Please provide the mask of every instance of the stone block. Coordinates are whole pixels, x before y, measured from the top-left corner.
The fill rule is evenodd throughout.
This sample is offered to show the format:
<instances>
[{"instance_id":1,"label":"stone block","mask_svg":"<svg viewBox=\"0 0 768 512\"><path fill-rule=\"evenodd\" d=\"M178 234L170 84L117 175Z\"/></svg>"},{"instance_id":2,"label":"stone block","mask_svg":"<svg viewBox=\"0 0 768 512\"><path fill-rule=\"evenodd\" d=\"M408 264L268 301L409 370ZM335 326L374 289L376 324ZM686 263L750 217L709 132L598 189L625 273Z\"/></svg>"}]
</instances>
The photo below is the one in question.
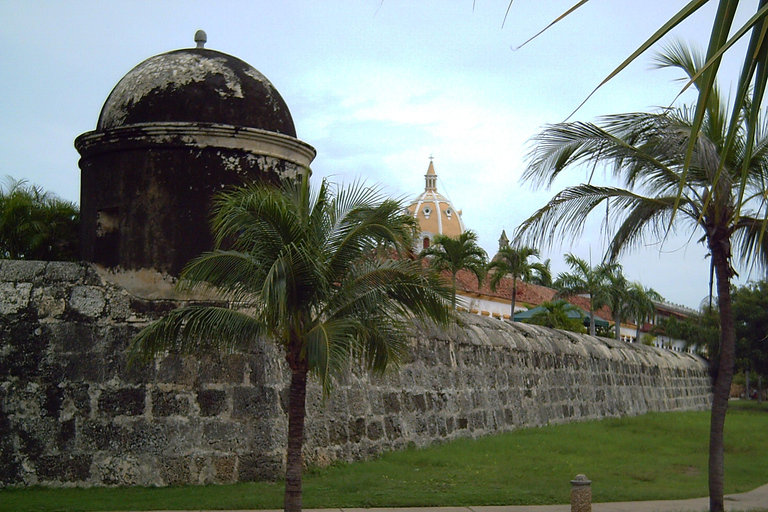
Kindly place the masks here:
<instances>
[{"instance_id":1,"label":"stone block","mask_svg":"<svg viewBox=\"0 0 768 512\"><path fill-rule=\"evenodd\" d=\"M76 422L73 418L69 420L59 423L59 429L56 438L55 445L59 452L70 452L74 450L76 446L76 435L77 431L76 426Z\"/></svg>"},{"instance_id":2,"label":"stone block","mask_svg":"<svg viewBox=\"0 0 768 512\"><path fill-rule=\"evenodd\" d=\"M130 449L129 436L129 432L128 427L105 421L89 420L84 420L82 426L80 438L81 449L85 451L90 451L94 452L101 451L113 453L121 453Z\"/></svg>"},{"instance_id":3,"label":"stone block","mask_svg":"<svg viewBox=\"0 0 768 512\"><path fill-rule=\"evenodd\" d=\"M157 375L157 381L163 383L168 383L192 385L197 378L198 367L197 362L190 357L186 357L174 354L172 354L162 359Z\"/></svg>"},{"instance_id":4,"label":"stone block","mask_svg":"<svg viewBox=\"0 0 768 512\"><path fill-rule=\"evenodd\" d=\"M104 485L118 485L127 486L131 485L152 486L161 486L162 482L156 459L152 457L140 457L125 452L118 455L99 456L98 460L94 460L95 476L98 482Z\"/></svg>"},{"instance_id":5,"label":"stone block","mask_svg":"<svg viewBox=\"0 0 768 512\"><path fill-rule=\"evenodd\" d=\"M233 403L232 416L240 418L260 418L277 415L277 394L273 389L269 388L239 387L234 387L232 390Z\"/></svg>"},{"instance_id":6,"label":"stone block","mask_svg":"<svg viewBox=\"0 0 768 512\"><path fill-rule=\"evenodd\" d=\"M224 452L239 452L249 448L253 437L253 433L252 429L241 423L231 422L211 421L203 424L202 433L202 439L204 446L208 449Z\"/></svg>"},{"instance_id":7,"label":"stone block","mask_svg":"<svg viewBox=\"0 0 768 512\"><path fill-rule=\"evenodd\" d=\"M234 456L225 456L221 457L215 455L212 459L212 463L215 473L215 482L221 484L232 483L236 481L236 468L237 458Z\"/></svg>"},{"instance_id":8,"label":"stone block","mask_svg":"<svg viewBox=\"0 0 768 512\"><path fill-rule=\"evenodd\" d=\"M80 263L70 262L48 262L45 269L44 279L48 282L64 282L73 283L84 280L86 276L86 265Z\"/></svg>"},{"instance_id":9,"label":"stone block","mask_svg":"<svg viewBox=\"0 0 768 512\"><path fill-rule=\"evenodd\" d=\"M2 346L0 346L0 379L16 378L21 382L30 382L42 376L42 366L46 359L49 342L45 332L37 330L36 324L26 322L12 323L8 329L0 333L2 337Z\"/></svg>"},{"instance_id":10,"label":"stone block","mask_svg":"<svg viewBox=\"0 0 768 512\"><path fill-rule=\"evenodd\" d=\"M93 351L98 348L93 326L87 323L75 322L57 322L42 326L42 329L48 334L51 343L54 349L57 353L85 353Z\"/></svg>"},{"instance_id":11,"label":"stone block","mask_svg":"<svg viewBox=\"0 0 768 512\"><path fill-rule=\"evenodd\" d=\"M27 458L33 461L39 460L47 451L47 439L49 439L50 429L45 428L46 425L38 421L29 422L17 429L17 435L19 446L19 451Z\"/></svg>"},{"instance_id":12,"label":"stone block","mask_svg":"<svg viewBox=\"0 0 768 512\"><path fill-rule=\"evenodd\" d=\"M168 485L188 485L195 482L193 481L190 469L191 461L189 457L162 457L158 459L159 469L163 484Z\"/></svg>"},{"instance_id":13,"label":"stone block","mask_svg":"<svg viewBox=\"0 0 768 512\"><path fill-rule=\"evenodd\" d=\"M0 315L4 316L11 315L15 315L29 306L32 289L32 283L22 283L0 282Z\"/></svg>"},{"instance_id":14,"label":"stone block","mask_svg":"<svg viewBox=\"0 0 768 512\"><path fill-rule=\"evenodd\" d=\"M225 412L228 410L227 395L226 391L222 390L199 390L197 393L197 400L200 410L200 415L205 417L216 416Z\"/></svg>"},{"instance_id":15,"label":"stone block","mask_svg":"<svg viewBox=\"0 0 768 512\"><path fill-rule=\"evenodd\" d=\"M90 479L91 473L92 455L53 455L41 457L37 462L36 472L38 477L41 481L62 482L84 482Z\"/></svg>"},{"instance_id":16,"label":"stone block","mask_svg":"<svg viewBox=\"0 0 768 512\"><path fill-rule=\"evenodd\" d=\"M398 414L401 410L401 405L399 395L398 393L384 393L382 397L383 401L384 409L384 414Z\"/></svg>"},{"instance_id":17,"label":"stone block","mask_svg":"<svg viewBox=\"0 0 768 512\"><path fill-rule=\"evenodd\" d=\"M123 388L115 390L102 390L101 394L98 399L98 405L99 411L107 417L126 416L138 416L144 414L145 404L145 389L141 388Z\"/></svg>"},{"instance_id":18,"label":"stone block","mask_svg":"<svg viewBox=\"0 0 768 512\"><path fill-rule=\"evenodd\" d=\"M0 282L36 282L41 275L45 272L46 262L38 261L12 260L2 259L0 262Z\"/></svg>"},{"instance_id":19,"label":"stone block","mask_svg":"<svg viewBox=\"0 0 768 512\"><path fill-rule=\"evenodd\" d=\"M201 358L199 381L204 384L213 383L245 384L245 380L246 358L242 355L236 354L234 355L220 356L206 355Z\"/></svg>"},{"instance_id":20,"label":"stone block","mask_svg":"<svg viewBox=\"0 0 768 512\"><path fill-rule=\"evenodd\" d=\"M386 437L390 440L394 440L398 439L402 437L402 424L400 418L394 415L385 417L384 422Z\"/></svg>"},{"instance_id":21,"label":"stone block","mask_svg":"<svg viewBox=\"0 0 768 512\"><path fill-rule=\"evenodd\" d=\"M245 454L239 456L237 465L238 481L243 482L251 481L268 480L274 481L282 475L283 471L282 457L268 454Z\"/></svg>"},{"instance_id":22,"label":"stone block","mask_svg":"<svg viewBox=\"0 0 768 512\"><path fill-rule=\"evenodd\" d=\"M358 418L349 421L349 441L353 443L359 443L365 435L366 429L365 418Z\"/></svg>"},{"instance_id":23,"label":"stone block","mask_svg":"<svg viewBox=\"0 0 768 512\"><path fill-rule=\"evenodd\" d=\"M88 286L77 286L73 288L69 301L69 305L74 311L87 318L98 318L104 311L106 304L104 293L102 289L98 287Z\"/></svg>"},{"instance_id":24,"label":"stone block","mask_svg":"<svg viewBox=\"0 0 768 512\"><path fill-rule=\"evenodd\" d=\"M170 427L167 423L151 422L143 420L139 420L132 423L128 433L128 442L131 454L149 454L157 456L168 452L172 452L173 445L177 438L177 430Z\"/></svg>"},{"instance_id":25,"label":"stone block","mask_svg":"<svg viewBox=\"0 0 768 512\"><path fill-rule=\"evenodd\" d=\"M367 436L369 440L376 441L380 439L384 436L384 429L382 424L379 420L375 420L369 422L367 426Z\"/></svg>"},{"instance_id":26,"label":"stone block","mask_svg":"<svg viewBox=\"0 0 768 512\"><path fill-rule=\"evenodd\" d=\"M190 399L188 395L175 392L168 392L155 389L151 392L152 406L152 415L161 417L181 415L188 415L190 411Z\"/></svg>"},{"instance_id":27,"label":"stone block","mask_svg":"<svg viewBox=\"0 0 768 512\"><path fill-rule=\"evenodd\" d=\"M328 429L329 445L341 445L346 443L349 439L347 428L347 423L336 420L331 420L328 425Z\"/></svg>"},{"instance_id":28,"label":"stone block","mask_svg":"<svg viewBox=\"0 0 768 512\"><path fill-rule=\"evenodd\" d=\"M423 413L427 411L427 405L426 398L424 394L419 394L411 396L414 410L418 412Z\"/></svg>"}]
</instances>

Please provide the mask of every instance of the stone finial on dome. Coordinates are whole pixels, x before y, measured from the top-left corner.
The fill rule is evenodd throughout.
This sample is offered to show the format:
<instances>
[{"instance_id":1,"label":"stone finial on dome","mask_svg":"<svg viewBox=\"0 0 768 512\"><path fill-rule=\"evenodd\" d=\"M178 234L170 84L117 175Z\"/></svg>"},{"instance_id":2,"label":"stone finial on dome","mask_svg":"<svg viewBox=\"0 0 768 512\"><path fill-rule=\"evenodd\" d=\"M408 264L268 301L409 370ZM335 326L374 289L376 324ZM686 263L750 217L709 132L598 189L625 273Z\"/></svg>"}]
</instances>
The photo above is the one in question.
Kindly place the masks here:
<instances>
[{"instance_id":1,"label":"stone finial on dome","mask_svg":"<svg viewBox=\"0 0 768 512\"><path fill-rule=\"evenodd\" d=\"M197 30L194 36L194 40L196 44L196 48L201 49L205 48L205 44L207 41L207 36L205 31L203 30Z\"/></svg>"}]
</instances>

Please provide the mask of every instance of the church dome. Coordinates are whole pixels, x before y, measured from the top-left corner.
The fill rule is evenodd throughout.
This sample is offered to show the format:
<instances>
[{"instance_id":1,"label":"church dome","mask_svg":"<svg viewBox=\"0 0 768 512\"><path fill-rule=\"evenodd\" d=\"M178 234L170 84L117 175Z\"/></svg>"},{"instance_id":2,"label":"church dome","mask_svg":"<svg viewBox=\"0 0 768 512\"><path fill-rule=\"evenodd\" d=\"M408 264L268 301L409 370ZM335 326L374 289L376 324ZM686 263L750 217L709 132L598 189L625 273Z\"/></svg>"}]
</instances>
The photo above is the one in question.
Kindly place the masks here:
<instances>
[{"instance_id":1,"label":"church dome","mask_svg":"<svg viewBox=\"0 0 768 512\"><path fill-rule=\"evenodd\" d=\"M199 47L172 51L154 56L142 62L125 75L113 89L103 107L97 125L97 132L144 123L188 123L229 125L259 129L295 137L295 127L286 103L268 79L246 62L225 53Z\"/></svg>"},{"instance_id":2,"label":"church dome","mask_svg":"<svg viewBox=\"0 0 768 512\"><path fill-rule=\"evenodd\" d=\"M413 200L407 209L419 223L421 235L416 250L418 251L429 246L435 235L439 234L452 237L459 237L465 230L461 216L462 212L455 209L450 200L438 192L436 187L437 177L433 163L431 160L425 178L425 190Z\"/></svg>"}]
</instances>

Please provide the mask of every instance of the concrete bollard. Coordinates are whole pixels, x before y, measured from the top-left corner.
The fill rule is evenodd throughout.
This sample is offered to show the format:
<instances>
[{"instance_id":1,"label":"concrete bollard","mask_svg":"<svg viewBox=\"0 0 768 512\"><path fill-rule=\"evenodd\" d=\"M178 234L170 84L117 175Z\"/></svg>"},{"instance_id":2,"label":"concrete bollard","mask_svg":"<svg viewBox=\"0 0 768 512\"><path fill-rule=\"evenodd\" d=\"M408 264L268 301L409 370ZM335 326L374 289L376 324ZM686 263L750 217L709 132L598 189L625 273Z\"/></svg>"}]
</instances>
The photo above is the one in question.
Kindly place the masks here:
<instances>
[{"instance_id":1,"label":"concrete bollard","mask_svg":"<svg viewBox=\"0 0 768 512\"><path fill-rule=\"evenodd\" d=\"M572 485L570 497L571 503L571 512L591 512L592 497L591 488L591 481L583 474L579 474L571 482Z\"/></svg>"}]
</instances>

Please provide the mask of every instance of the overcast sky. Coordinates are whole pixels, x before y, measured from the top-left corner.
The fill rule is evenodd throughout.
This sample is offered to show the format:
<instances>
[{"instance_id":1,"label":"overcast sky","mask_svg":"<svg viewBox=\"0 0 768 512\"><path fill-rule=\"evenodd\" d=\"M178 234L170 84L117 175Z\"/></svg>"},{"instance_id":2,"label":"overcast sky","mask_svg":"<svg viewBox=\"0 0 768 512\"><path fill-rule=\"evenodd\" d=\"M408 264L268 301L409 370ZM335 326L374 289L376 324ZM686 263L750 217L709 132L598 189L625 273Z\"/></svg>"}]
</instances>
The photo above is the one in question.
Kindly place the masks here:
<instances>
[{"instance_id":1,"label":"overcast sky","mask_svg":"<svg viewBox=\"0 0 768 512\"><path fill-rule=\"evenodd\" d=\"M516 0L502 29L507 0L477 0L473 0L175 1L78 1L0 0L2 59L0 63L0 174L28 180L67 199L79 202L79 157L72 144L77 135L94 129L103 103L118 80L143 59L174 49L194 46L193 35L198 28L207 31L209 48L235 55L264 73L278 89L291 110L299 138L318 149L312 176L346 183L358 178L381 185L394 196L410 197L420 193L431 154L439 177L438 188L462 211L465 225L479 233L481 245L493 255L502 229L509 233L561 188L581 182L583 173L573 172L557 182L553 190L534 190L518 181L526 163L527 142L544 124L563 121L605 76L686 2L669 0L595 0L523 48L512 50L569 7L573 0ZM698 234L686 233L623 258L625 275L659 291L668 301L696 308L708 292L708 262ZM679 89L676 72L652 70L648 54L598 92L573 118L587 121L604 114L647 110L672 103ZM561 254L571 251L598 264L605 248L605 237L599 235L599 220L573 246L569 244L544 252L556 272L566 271ZM707 40L714 8L707 8L675 32L677 37L704 45ZM727 92L739 69L727 65L719 82ZM753 9L754 2L748 0L742 8Z\"/></svg>"}]
</instances>

